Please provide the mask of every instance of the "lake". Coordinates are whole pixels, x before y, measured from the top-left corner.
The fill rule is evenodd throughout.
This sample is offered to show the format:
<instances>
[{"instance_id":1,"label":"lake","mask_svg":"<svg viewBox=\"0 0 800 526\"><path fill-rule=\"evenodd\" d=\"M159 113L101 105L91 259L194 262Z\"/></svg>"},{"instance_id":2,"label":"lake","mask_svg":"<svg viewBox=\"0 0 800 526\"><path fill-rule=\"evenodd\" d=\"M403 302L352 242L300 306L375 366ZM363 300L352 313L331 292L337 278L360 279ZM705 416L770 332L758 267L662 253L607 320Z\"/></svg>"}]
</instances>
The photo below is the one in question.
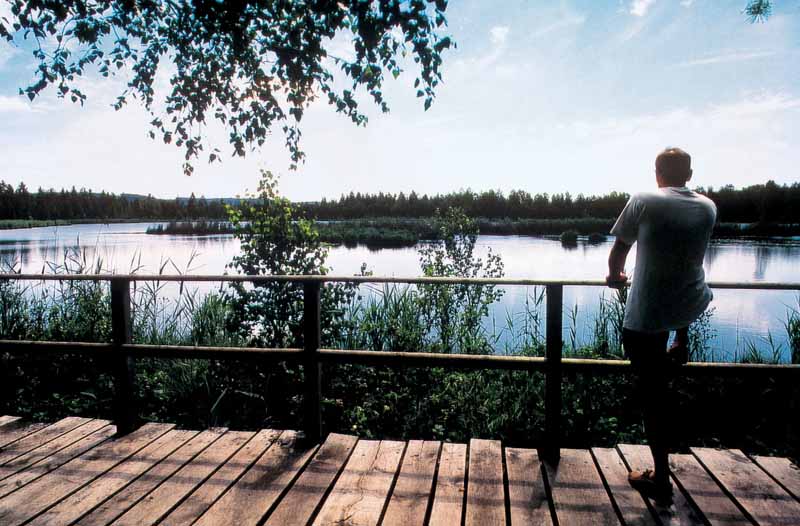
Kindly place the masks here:
<instances>
[{"instance_id":1,"label":"lake","mask_svg":"<svg viewBox=\"0 0 800 526\"><path fill-rule=\"evenodd\" d=\"M103 224L80 225L0 231L0 262L33 273L48 272L48 262L63 262L66 253L78 254L88 262L101 262L104 269L118 272L222 274L229 260L239 252L238 242L231 236L208 236L202 237L145 235L147 227L156 223ZM790 355L784 325L789 308L798 308L797 293L790 291L759 291L715 290L712 353L717 360L731 359L743 352L750 341L767 352L772 347L766 340L770 335L785 357ZM514 236L479 236L476 251L482 256L490 249L502 257L506 277L540 279L603 279L606 274L610 241L593 246L581 240L576 248L564 248L557 239ZM706 256L705 269L708 280L753 282L766 281L796 281L800 275L800 241L737 241L713 241ZM358 273L363 262L375 276L416 276L420 274L416 248L370 250L365 247L347 248L331 247L328 263L333 274L349 275ZM592 321L602 296L609 298L613 292L600 287L565 287L565 340L570 342L569 319L577 307L574 325L577 341L586 341L591 337ZM504 324L507 313L522 313L525 297L532 292L525 287L505 287L506 295L492 311L498 326ZM632 267L635 256L635 246L629 258L628 268ZM214 286L206 284L201 291Z\"/></svg>"}]
</instances>

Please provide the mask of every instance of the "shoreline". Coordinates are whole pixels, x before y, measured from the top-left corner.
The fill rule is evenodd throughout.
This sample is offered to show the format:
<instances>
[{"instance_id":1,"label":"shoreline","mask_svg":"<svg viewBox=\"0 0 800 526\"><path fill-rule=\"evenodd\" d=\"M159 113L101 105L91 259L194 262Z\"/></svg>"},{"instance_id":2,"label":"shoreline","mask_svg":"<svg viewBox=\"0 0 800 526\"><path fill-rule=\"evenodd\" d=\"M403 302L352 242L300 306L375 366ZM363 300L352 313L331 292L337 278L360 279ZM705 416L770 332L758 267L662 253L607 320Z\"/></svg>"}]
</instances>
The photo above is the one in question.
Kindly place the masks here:
<instances>
[{"instance_id":1,"label":"shoreline","mask_svg":"<svg viewBox=\"0 0 800 526\"><path fill-rule=\"evenodd\" d=\"M347 245L365 244L377 248L411 247L420 242L436 240L438 236L431 218L388 217L384 218L330 220L317 220L321 240L330 244ZM557 237L586 240L595 245L614 237L607 233L613 224L613 219L593 218L520 219L476 218L480 235L492 236ZM78 220L0 220L0 231L82 225L99 225L149 223L163 223L155 227L148 228L145 233L152 235L202 236L234 234L234 230L227 221L212 219L159 219L137 218L115 219L90 218ZM714 230L712 239L720 241L730 240L745 241L772 241L779 242L800 241L800 224L723 223L719 223Z\"/></svg>"}]
</instances>

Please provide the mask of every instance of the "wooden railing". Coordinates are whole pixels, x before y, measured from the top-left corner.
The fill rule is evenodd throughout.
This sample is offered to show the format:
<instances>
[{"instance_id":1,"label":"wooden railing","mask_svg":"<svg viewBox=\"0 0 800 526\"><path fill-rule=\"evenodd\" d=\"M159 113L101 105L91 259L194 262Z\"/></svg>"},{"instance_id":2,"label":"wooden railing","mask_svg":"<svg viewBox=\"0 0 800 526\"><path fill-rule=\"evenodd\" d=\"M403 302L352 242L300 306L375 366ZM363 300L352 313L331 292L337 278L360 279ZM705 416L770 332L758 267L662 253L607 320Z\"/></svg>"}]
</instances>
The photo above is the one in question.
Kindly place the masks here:
<instances>
[{"instance_id":1,"label":"wooden railing","mask_svg":"<svg viewBox=\"0 0 800 526\"><path fill-rule=\"evenodd\" d=\"M137 427L137 409L134 403L134 360L143 357L172 358L227 359L299 363L304 368L304 416L306 437L314 442L323 436L321 410L322 364L341 363L394 367L439 367L455 369L491 369L545 372L545 437L542 449L545 456L558 459L562 407L561 398L562 378L564 371L597 374L625 372L631 364L626 360L607 360L562 358L563 287L568 286L606 286L603 281L460 278L437 277L310 276L150 275L116 275L0 274L0 280L71 281L110 281L113 340L109 343L55 342L0 340L0 353L73 353L108 357L115 381L114 408L115 422L120 433L128 433ZM320 347L320 309L321 285L332 282L367 283L500 285L505 286L544 286L546 290L546 340L545 357L530 357L325 349ZM246 282L255 284L270 282L294 282L304 286L304 348L256 348L147 345L132 343L132 330L130 286L134 282ZM681 367L681 374L688 376L708 375L721 376L767 376L800 381L800 365L692 362ZM782 290L800 291L800 283L763 283L711 282L710 286L717 289Z\"/></svg>"}]
</instances>

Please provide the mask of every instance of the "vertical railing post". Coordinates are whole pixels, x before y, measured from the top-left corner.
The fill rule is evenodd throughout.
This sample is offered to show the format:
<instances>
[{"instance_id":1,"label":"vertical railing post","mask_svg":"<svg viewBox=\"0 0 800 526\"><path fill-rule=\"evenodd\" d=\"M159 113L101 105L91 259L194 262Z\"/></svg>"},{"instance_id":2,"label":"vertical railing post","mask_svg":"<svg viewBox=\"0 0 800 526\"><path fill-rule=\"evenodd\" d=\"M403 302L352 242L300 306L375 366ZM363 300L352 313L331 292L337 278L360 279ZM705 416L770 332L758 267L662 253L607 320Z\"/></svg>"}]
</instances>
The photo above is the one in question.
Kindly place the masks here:
<instances>
[{"instance_id":1,"label":"vertical railing post","mask_svg":"<svg viewBox=\"0 0 800 526\"><path fill-rule=\"evenodd\" d=\"M545 393L545 446L543 452L547 460L557 462L560 458L561 413L562 405L562 324L563 302L563 286L560 284L546 285L546 362Z\"/></svg>"},{"instance_id":2,"label":"vertical railing post","mask_svg":"<svg viewBox=\"0 0 800 526\"><path fill-rule=\"evenodd\" d=\"M304 335L304 357L303 361L304 373L304 410L306 439L311 442L318 442L322 436L321 397L321 366L318 353L320 347L321 331L320 311L321 307L321 282L317 281L304 282L304 315L303 319Z\"/></svg>"},{"instance_id":3,"label":"vertical railing post","mask_svg":"<svg viewBox=\"0 0 800 526\"><path fill-rule=\"evenodd\" d=\"M130 290L130 280L126 278L119 278L115 277L110 279L111 299L112 342L115 348L112 355L109 359L111 372L114 379L113 415L118 434L122 435L132 432L138 425L138 414L134 398L134 388L135 374L133 358L126 355L121 346L132 342L132 328Z\"/></svg>"},{"instance_id":4,"label":"vertical railing post","mask_svg":"<svg viewBox=\"0 0 800 526\"><path fill-rule=\"evenodd\" d=\"M800 385L790 383L789 392L789 415L787 421L787 440L790 447L790 454L795 457L800 457Z\"/></svg>"}]
</instances>

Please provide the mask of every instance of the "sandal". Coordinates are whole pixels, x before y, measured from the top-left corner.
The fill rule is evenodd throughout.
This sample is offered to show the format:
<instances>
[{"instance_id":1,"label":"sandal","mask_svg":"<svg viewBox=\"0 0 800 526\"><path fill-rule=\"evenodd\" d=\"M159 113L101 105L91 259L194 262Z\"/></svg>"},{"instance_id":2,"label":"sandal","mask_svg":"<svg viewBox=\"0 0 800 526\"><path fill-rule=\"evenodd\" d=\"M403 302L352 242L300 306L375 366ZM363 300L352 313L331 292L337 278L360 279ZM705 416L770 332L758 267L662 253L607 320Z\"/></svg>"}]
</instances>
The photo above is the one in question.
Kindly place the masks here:
<instances>
[{"instance_id":1,"label":"sandal","mask_svg":"<svg viewBox=\"0 0 800 526\"><path fill-rule=\"evenodd\" d=\"M664 500L669 499L672 495L672 483L668 480L663 483L655 481L655 474L653 470L648 469L643 471L631 471L628 476L628 480L631 486L646 496L659 500Z\"/></svg>"}]
</instances>

